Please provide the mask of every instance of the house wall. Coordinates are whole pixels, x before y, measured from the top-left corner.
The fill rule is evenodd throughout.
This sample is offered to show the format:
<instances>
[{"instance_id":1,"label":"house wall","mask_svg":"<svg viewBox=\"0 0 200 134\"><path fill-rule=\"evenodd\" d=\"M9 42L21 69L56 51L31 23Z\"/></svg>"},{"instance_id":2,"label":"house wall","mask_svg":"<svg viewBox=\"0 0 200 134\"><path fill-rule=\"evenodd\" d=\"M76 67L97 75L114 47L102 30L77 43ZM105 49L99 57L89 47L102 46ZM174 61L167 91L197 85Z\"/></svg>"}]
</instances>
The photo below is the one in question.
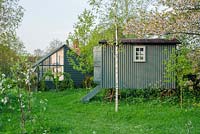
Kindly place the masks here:
<instances>
[{"instance_id":1,"label":"house wall","mask_svg":"<svg viewBox=\"0 0 200 134\"><path fill-rule=\"evenodd\" d=\"M155 44L144 44L145 47L146 45L146 62L134 62L134 54L133 56L134 48L135 44L128 44L124 45L121 45L119 49L119 86L120 88L131 89L139 89L144 88L153 87L157 86L165 88L175 88L175 82L165 82L164 74L165 72L165 68L164 61L166 61L169 57L172 52L172 50L177 46L174 44L161 44L163 45ZM97 75L93 77L98 77L97 82L100 77L101 81L98 82L101 84L102 88L111 88L115 87L114 81L115 79L114 74L115 70L114 65L114 46L106 46L106 45L102 47L102 67L100 70L101 72L101 77L96 74ZM99 69L97 66L96 69ZM137 46L139 45L141 44L137 44Z\"/></svg>"},{"instance_id":2,"label":"house wall","mask_svg":"<svg viewBox=\"0 0 200 134\"><path fill-rule=\"evenodd\" d=\"M74 69L73 68L73 67L70 63L68 59L69 59L67 53L67 51L72 51L67 47L65 47L64 56L65 56L64 60L65 58L64 62L65 66L64 67L64 72L69 73L71 76L72 80L73 80L76 87L82 87L82 84L84 79L84 75L80 72Z\"/></svg>"},{"instance_id":3,"label":"house wall","mask_svg":"<svg viewBox=\"0 0 200 134\"><path fill-rule=\"evenodd\" d=\"M39 66L37 72L38 70L38 81L42 80L43 75L48 71L51 70L54 75L55 75L58 73L63 74L61 73L65 72L70 74L73 81L74 81L75 87L82 87L82 81L84 80L84 76L81 72L74 70L72 65L70 64L68 60L67 51L71 51L66 45L62 45L64 46L62 47L51 54L50 54L46 57L40 61L39 61L37 65ZM52 88L54 88L54 85L52 79L48 77L46 77L45 82L46 82L46 86L51 89ZM64 76L62 75L60 75L59 79L61 82L64 78Z\"/></svg>"},{"instance_id":4,"label":"house wall","mask_svg":"<svg viewBox=\"0 0 200 134\"><path fill-rule=\"evenodd\" d=\"M42 67L41 72L44 75L47 71L51 70L54 75L56 75L58 73L62 74L63 72L64 70L64 48L61 48L61 49L57 51L48 57L43 61L42 60L41 67ZM59 78L59 80L63 80L64 79L63 75L61 75ZM51 79L47 77L46 78L47 81L51 81Z\"/></svg>"}]
</instances>

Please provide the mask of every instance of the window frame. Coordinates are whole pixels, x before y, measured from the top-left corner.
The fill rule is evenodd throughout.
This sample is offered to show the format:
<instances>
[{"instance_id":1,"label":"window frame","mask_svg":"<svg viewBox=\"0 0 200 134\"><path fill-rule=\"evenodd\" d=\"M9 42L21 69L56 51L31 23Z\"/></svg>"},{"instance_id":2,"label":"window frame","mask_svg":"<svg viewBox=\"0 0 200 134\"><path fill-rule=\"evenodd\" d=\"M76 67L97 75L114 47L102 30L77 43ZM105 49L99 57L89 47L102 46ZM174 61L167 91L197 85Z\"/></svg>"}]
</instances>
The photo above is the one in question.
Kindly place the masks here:
<instances>
[{"instance_id":1,"label":"window frame","mask_svg":"<svg viewBox=\"0 0 200 134\"><path fill-rule=\"evenodd\" d=\"M140 46L134 46L134 54L133 59L134 57L133 61L136 62L146 62L146 46L142 46L144 45ZM136 57L137 53L136 55L137 50L135 49L139 48L139 53L140 51L141 52L140 49L143 48L143 53L144 51L143 55L143 59L138 58L140 59L136 59ZM138 57L142 56L141 53L138 55L140 56Z\"/></svg>"}]
</instances>

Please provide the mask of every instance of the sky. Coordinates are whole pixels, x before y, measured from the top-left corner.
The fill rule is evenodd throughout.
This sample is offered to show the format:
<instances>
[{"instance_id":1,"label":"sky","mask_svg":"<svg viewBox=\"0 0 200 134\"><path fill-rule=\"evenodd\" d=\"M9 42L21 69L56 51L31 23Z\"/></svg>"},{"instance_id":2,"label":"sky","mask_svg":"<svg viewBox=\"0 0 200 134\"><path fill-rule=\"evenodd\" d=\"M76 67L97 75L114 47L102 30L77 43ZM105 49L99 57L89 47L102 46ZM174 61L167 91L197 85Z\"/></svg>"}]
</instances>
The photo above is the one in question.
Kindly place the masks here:
<instances>
[{"instance_id":1,"label":"sky","mask_svg":"<svg viewBox=\"0 0 200 134\"><path fill-rule=\"evenodd\" d=\"M17 29L17 33L20 39L24 44L28 52L33 53L34 50L39 48L40 49L45 50L45 49L49 44L52 40L57 39L63 42L67 39L69 32L73 32L73 28L74 24L78 21L78 15L80 15L85 8L89 8L89 5L87 4L87 0L20 0L19 4L25 9L23 20L18 30Z\"/></svg>"}]
</instances>

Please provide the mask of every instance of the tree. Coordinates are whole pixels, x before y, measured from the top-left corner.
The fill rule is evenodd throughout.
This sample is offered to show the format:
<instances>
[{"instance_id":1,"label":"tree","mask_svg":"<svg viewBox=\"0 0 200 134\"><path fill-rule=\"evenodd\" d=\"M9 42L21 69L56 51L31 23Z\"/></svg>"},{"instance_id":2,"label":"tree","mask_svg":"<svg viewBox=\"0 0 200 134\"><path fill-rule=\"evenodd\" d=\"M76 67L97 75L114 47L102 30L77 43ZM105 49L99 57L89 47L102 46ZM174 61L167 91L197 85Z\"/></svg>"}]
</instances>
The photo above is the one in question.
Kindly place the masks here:
<instances>
[{"instance_id":1,"label":"tree","mask_svg":"<svg viewBox=\"0 0 200 134\"><path fill-rule=\"evenodd\" d=\"M0 24L0 44L3 45L10 45L10 40L14 40L12 39L16 37L16 30L18 27L20 22L21 22L23 15L23 9L22 7L18 5L19 0L2 0L4 1L0 1L0 19L1 17Z\"/></svg>"},{"instance_id":2,"label":"tree","mask_svg":"<svg viewBox=\"0 0 200 134\"><path fill-rule=\"evenodd\" d=\"M184 76L188 75L193 73L192 67L192 63L190 59L188 57L189 52L190 54L190 49L185 46L182 46L181 48L177 50L173 50L173 51L168 61L166 61L166 76L165 74L166 79L170 80L171 81L177 82L177 86L178 86L180 93L179 92L180 99L180 103L182 109L183 101L183 90L186 83L186 79L185 81Z\"/></svg>"},{"instance_id":3,"label":"tree","mask_svg":"<svg viewBox=\"0 0 200 134\"><path fill-rule=\"evenodd\" d=\"M38 48L33 51L33 55L35 59L36 60L40 59L43 55L44 57L44 51Z\"/></svg>"},{"instance_id":4,"label":"tree","mask_svg":"<svg viewBox=\"0 0 200 134\"><path fill-rule=\"evenodd\" d=\"M116 0L115 1L115 112L118 112L118 102L119 104L118 100L119 84L119 80L118 76L119 74L118 70L119 72L118 65L118 18L117 20L118 15L117 11L118 7L117 8L118 4Z\"/></svg>"},{"instance_id":5,"label":"tree","mask_svg":"<svg viewBox=\"0 0 200 134\"><path fill-rule=\"evenodd\" d=\"M20 37L14 37L13 40L10 40L10 47L16 54L20 55L27 54L27 50L26 52L24 44L19 38Z\"/></svg>"},{"instance_id":6,"label":"tree","mask_svg":"<svg viewBox=\"0 0 200 134\"><path fill-rule=\"evenodd\" d=\"M101 29L95 22L95 17L92 13L92 12L88 10L84 10L83 13L78 16L78 21L74 26L74 32L69 34L68 40L70 41L68 42L72 42L73 50L74 51L68 51L68 57L70 62L73 66L73 68L85 74L85 78L84 83L83 81L85 87L91 87L93 78L92 76L94 67L93 58L93 50L94 46L98 45L98 42L103 39L103 37L106 35L102 34Z\"/></svg>"},{"instance_id":7,"label":"tree","mask_svg":"<svg viewBox=\"0 0 200 134\"><path fill-rule=\"evenodd\" d=\"M85 74L91 74L93 70L93 47L98 44L99 40L105 39L112 44L114 44L115 34L115 11L113 8L114 4L115 6L115 1L103 0L89 0L89 3L92 8L92 11L88 10L85 9L82 14L81 13L78 17L78 21L74 26L74 32L69 34L69 35L68 39L74 44L78 45L80 53L78 59L77 57L78 62L76 62L72 59L71 58L71 62L74 66L74 68L84 73ZM117 18L118 22L118 35L119 37L123 37L123 30L125 22L131 17L134 16L138 6L139 5L145 10L149 3L155 0L139 0L135 3L134 0L129 0L121 1L117 0L118 4L118 14Z\"/></svg>"},{"instance_id":8,"label":"tree","mask_svg":"<svg viewBox=\"0 0 200 134\"><path fill-rule=\"evenodd\" d=\"M74 26L74 33L71 33L68 38L73 44L74 52L69 52L68 55L72 55L69 57L76 57L76 59L74 61L74 58L69 58L70 62L76 70L80 71L84 74L88 75L92 73L93 69L93 46L97 43L99 39L98 28L94 28L94 17L92 13L88 10L85 9L82 14L78 16L78 21ZM81 52L78 52L74 49L79 49L77 50ZM74 56L78 54L79 56L77 57L78 56Z\"/></svg>"},{"instance_id":9,"label":"tree","mask_svg":"<svg viewBox=\"0 0 200 134\"><path fill-rule=\"evenodd\" d=\"M35 49L33 53L33 56L37 57L35 58L37 59L41 58L44 54L43 50L39 49Z\"/></svg>"},{"instance_id":10,"label":"tree","mask_svg":"<svg viewBox=\"0 0 200 134\"><path fill-rule=\"evenodd\" d=\"M184 75L190 74L200 74L194 66L198 66L196 67L199 68L198 60L197 55L194 56L192 49L197 47L195 45L199 45L200 37L200 25L199 21L200 15L200 5L199 0L193 0L189 1L181 0L177 1L165 0L156 0L158 1L155 6L153 6L151 10L142 13L138 13L142 16L135 18L131 18L126 25L124 32L126 35L133 34L138 38L147 38L155 36L161 37L160 36L167 38L176 38L181 41L182 45L180 45L176 53L177 54L173 53L171 57L167 63L167 72L166 76L168 79L170 74L172 79L173 76L173 80L177 79L177 83L179 87L180 95L181 107L183 100L183 89L186 83L187 82L183 79ZM193 56L187 56L192 54Z\"/></svg>"},{"instance_id":11,"label":"tree","mask_svg":"<svg viewBox=\"0 0 200 134\"><path fill-rule=\"evenodd\" d=\"M16 59L17 57L16 53L8 46L2 45L0 45L0 64L1 62L0 67L0 72L1 72L7 75L10 73L10 67L12 66L12 62L13 60L11 59Z\"/></svg>"},{"instance_id":12,"label":"tree","mask_svg":"<svg viewBox=\"0 0 200 134\"><path fill-rule=\"evenodd\" d=\"M64 43L61 41L57 39L52 40L49 44L49 45L46 49L45 53L47 54L53 51L57 48L63 45Z\"/></svg>"},{"instance_id":13,"label":"tree","mask_svg":"<svg viewBox=\"0 0 200 134\"><path fill-rule=\"evenodd\" d=\"M96 14L97 18L98 18L99 22L98 26L101 28L101 31L103 34L106 33L105 39L114 41L113 40L115 37L115 11L113 7L115 6L115 1L107 0L89 0L89 4L91 5L93 10ZM120 1L122 0L117 0L118 6L117 10L118 14L117 18L118 20L118 36L121 38L125 36L127 36L123 34L125 24L130 20L128 19L135 18L140 17L140 16L143 12L147 11L149 7L153 4L155 0L126 0Z\"/></svg>"},{"instance_id":14,"label":"tree","mask_svg":"<svg viewBox=\"0 0 200 134\"><path fill-rule=\"evenodd\" d=\"M94 16L91 11L85 9L82 14L78 16L78 21L74 26L74 35L75 37L78 41L80 46L84 46L87 45L90 39L91 33L94 27Z\"/></svg>"},{"instance_id":15,"label":"tree","mask_svg":"<svg viewBox=\"0 0 200 134\"><path fill-rule=\"evenodd\" d=\"M16 35L16 30L18 27L20 22L21 22L23 15L23 8L17 4L19 0L1 0L0 3L0 45L0 64L1 62L0 68L1 72L7 74L10 72L10 67L12 64L12 59L16 59L17 58L17 54L22 53L22 52L24 49L23 43L20 41L19 40Z\"/></svg>"},{"instance_id":16,"label":"tree","mask_svg":"<svg viewBox=\"0 0 200 134\"><path fill-rule=\"evenodd\" d=\"M134 34L138 37L149 37L146 35L169 35L169 37L173 38L175 37L179 39L189 38L187 42L191 44L194 43L198 43L200 40L200 25L199 21L200 15L200 5L199 0L193 0L189 1L181 0L177 1L163 0L158 0L158 4L156 5L154 9L149 12L145 12L140 18L131 18L129 22L126 25L125 31L123 31L127 34ZM163 8L158 8L161 7Z\"/></svg>"}]
</instances>

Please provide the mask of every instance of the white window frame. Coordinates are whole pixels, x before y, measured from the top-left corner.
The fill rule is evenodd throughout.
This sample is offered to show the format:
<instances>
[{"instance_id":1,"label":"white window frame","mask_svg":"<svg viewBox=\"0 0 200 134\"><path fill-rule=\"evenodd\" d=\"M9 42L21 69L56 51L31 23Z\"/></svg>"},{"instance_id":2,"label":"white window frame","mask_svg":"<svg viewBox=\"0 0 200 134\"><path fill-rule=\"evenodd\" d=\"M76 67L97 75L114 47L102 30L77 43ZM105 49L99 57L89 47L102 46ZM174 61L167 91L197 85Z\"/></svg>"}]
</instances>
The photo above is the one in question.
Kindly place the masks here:
<instances>
[{"instance_id":1,"label":"white window frame","mask_svg":"<svg viewBox=\"0 0 200 134\"><path fill-rule=\"evenodd\" d=\"M134 46L134 62L146 62L146 46ZM143 54L142 55L140 49L143 48ZM136 53L139 52L138 58L136 58L137 57L137 54ZM137 51L136 49L139 48L139 51ZM143 59L141 59L141 57L143 57ZM138 58L140 58L138 59Z\"/></svg>"}]
</instances>

